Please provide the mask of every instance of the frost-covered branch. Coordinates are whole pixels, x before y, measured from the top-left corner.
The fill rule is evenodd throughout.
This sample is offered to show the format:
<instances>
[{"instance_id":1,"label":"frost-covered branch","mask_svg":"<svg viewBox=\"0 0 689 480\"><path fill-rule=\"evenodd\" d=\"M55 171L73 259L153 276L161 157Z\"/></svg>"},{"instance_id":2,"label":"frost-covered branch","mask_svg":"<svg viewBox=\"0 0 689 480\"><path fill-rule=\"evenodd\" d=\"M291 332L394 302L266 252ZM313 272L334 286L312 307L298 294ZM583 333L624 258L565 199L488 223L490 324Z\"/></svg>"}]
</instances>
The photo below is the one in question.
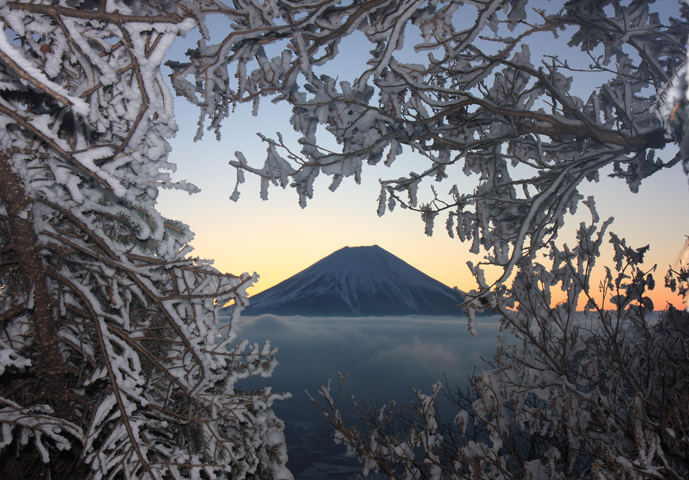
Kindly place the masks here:
<instances>
[{"instance_id":1,"label":"frost-covered branch","mask_svg":"<svg viewBox=\"0 0 689 480\"><path fill-rule=\"evenodd\" d=\"M292 104L291 126L300 136L301 152L297 155L280 141L269 140L266 161L261 169L242 158L230 162L238 171L238 187L244 170L262 177L261 197L265 199L269 184L295 187L302 207L313 194L314 181L321 173L332 177L332 190L347 176L359 181L365 164L392 163L398 158L417 164L408 176L381 182L381 198L391 198L387 208L379 201L380 216L399 203L420 212L429 235L440 212L448 217L448 232L472 243L472 252L489 251L486 262L503 266L506 278L522 256L530 257L557 235L567 213L573 212L582 198L577 191L582 181L595 181L607 166L635 192L643 178L680 161L680 156L660 161L655 153L672 141L654 107L686 59L687 20L686 7L678 4L668 20L658 15L651 1L586 0L561 4L535 5L523 0L329 2L249 1L229 7L213 3L213 12L224 14L232 32L215 46L203 39L185 62L171 62L174 89L200 106L199 136L205 124L216 133L236 102L252 102L256 109L262 96ZM372 47L366 68L352 82L336 80L338 46L354 31L362 32ZM448 195L433 194L433 201L419 200L419 188L429 182L451 182ZM536 54L539 42L557 42L565 34L570 41L561 54ZM342 150L334 152L320 146L324 141L319 126L336 140ZM457 177L455 166L475 180L471 186ZM580 99L579 84L592 84Z\"/></svg>"},{"instance_id":2,"label":"frost-covered branch","mask_svg":"<svg viewBox=\"0 0 689 480\"><path fill-rule=\"evenodd\" d=\"M286 396L266 389L248 394L234 387L237 381L252 375L269 376L275 366L274 348L237 340L235 325L255 276L222 274L205 261L189 257L192 234L184 223L164 218L155 210L158 187L196 191L194 185L171 183L168 138L176 132L171 95L159 67L174 39L204 22L199 4L166 1L132 2L86 0L79 2L0 2L0 178L0 477L21 478L32 475L55 479L88 478L158 479L255 477L289 479L282 423L273 413L271 403ZM230 301L237 305L228 325L220 327L219 310Z\"/></svg>"},{"instance_id":3,"label":"frost-covered branch","mask_svg":"<svg viewBox=\"0 0 689 480\"><path fill-rule=\"evenodd\" d=\"M339 412L328 385L319 392L326 403L318 408L334 429L334 440L347 446L347 453L360 459L364 473L377 470L394 478L453 479L637 479L680 479L689 476L689 432L686 389L689 377L688 339L689 313L669 307L657 317L647 291L655 288L654 268L644 269L642 265L648 247L632 248L616 235L607 233L608 221L599 226L593 203L588 199L594 222L580 225L575 248L550 246L550 265L521 261L513 285L491 292L487 303L480 303L475 291L467 308L481 311L488 307L500 313L502 325L498 348L491 363L472 378L469 393L457 392L450 395L455 411L438 413L434 403L439 384L429 397L416 391L410 405L396 408L394 404L372 409L357 408L359 422L352 422ZM607 274L599 290L590 281L605 236L614 247L613 268L606 268ZM551 296L553 288L566 292L566 299L555 304ZM587 301L586 312L575 310L581 298Z\"/></svg>"}]
</instances>

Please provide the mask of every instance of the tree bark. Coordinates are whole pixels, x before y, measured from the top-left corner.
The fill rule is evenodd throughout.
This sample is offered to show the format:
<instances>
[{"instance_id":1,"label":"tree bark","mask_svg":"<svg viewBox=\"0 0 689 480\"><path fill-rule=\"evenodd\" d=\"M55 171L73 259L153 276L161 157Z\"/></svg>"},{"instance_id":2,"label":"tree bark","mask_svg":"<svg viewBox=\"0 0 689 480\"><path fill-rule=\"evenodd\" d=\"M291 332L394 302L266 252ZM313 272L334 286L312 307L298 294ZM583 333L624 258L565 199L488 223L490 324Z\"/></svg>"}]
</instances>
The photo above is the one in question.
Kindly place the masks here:
<instances>
[{"instance_id":1,"label":"tree bark","mask_svg":"<svg viewBox=\"0 0 689 480\"><path fill-rule=\"evenodd\" d=\"M51 300L48 290L46 273L39 252L38 237L35 231L31 217L31 201L26 195L19 176L12 171L8 157L4 152L0 152L0 197L7 211L9 231L11 236L11 247L15 254L19 264L19 268L27 292L33 292L33 308L29 310L29 316L32 322L36 340L36 346L40 356L40 367L34 371L46 387L42 395L61 418L73 420L73 414L70 403L74 396L68 388L68 371L59 348L57 333Z\"/></svg>"}]
</instances>

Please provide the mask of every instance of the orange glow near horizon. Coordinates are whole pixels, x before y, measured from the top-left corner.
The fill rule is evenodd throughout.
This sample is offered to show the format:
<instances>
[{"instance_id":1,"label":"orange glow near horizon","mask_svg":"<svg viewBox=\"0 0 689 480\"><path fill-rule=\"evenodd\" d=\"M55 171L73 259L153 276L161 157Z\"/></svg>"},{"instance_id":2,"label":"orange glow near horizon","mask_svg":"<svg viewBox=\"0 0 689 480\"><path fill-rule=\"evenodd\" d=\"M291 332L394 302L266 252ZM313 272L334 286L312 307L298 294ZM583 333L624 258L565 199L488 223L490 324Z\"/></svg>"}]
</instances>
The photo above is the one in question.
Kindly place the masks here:
<instances>
[{"instance_id":1,"label":"orange glow near horizon","mask_svg":"<svg viewBox=\"0 0 689 480\"><path fill-rule=\"evenodd\" d=\"M448 237L442 231L430 238L422 234L420 222L417 218L408 218L417 229L411 228L404 240L390 244L384 241L364 241L365 236L375 232L358 232L354 229L343 229L349 233L341 233L326 221L324 231L301 224L297 219L291 221L295 229L289 230L285 224L270 222L265 223L264 228L253 226L253 241L236 248L227 240L237 235L233 225L217 225L212 232L200 231L193 243L196 249L195 254L205 258L215 258L215 267L224 272L239 274L246 272L259 274L259 280L247 290L250 296L268 289L296 274L341 248L376 244L428 275L446 285L468 292L477 286L466 265L467 260L477 261L476 257L462 251L466 246ZM680 243L665 250L651 248L644 265L648 269L654 264L658 265L653 275L656 281L655 290L647 292L657 310L664 310L669 302L678 309L685 308L683 299L664 286L664 277L667 270L667 252L672 252L675 259L680 250ZM595 268L591 284L594 298L600 305L601 297L599 285L604 275L604 259L611 259L613 249L604 243L602 255ZM567 295L556 285L551 290L553 304L563 301ZM381 222L381 230L385 232L390 226L385 218L375 220ZM270 234L271 228L285 231L279 238ZM582 310L586 302L582 299L578 308ZM604 306L610 309L609 294ZM270 202L258 204L267 208ZM662 268L663 260L666 266Z\"/></svg>"},{"instance_id":2,"label":"orange glow near horizon","mask_svg":"<svg viewBox=\"0 0 689 480\"><path fill-rule=\"evenodd\" d=\"M686 301L676 293L671 292L669 288L664 287L664 283L662 279L656 279L656 287L651 291L647 291L645 296L649 297L653 301L655 311L662 311L666 309L669 303L678 309L682 309L686 308ZM602 298L602 293L598 291L598 281L592 295L598 305L602 305L603 309L608 310L615 307L610 302L610 298L612 294L608 293L604 303L601 302ZM552 301L554 305L563 301L566 299L566 293L558 288L551 289ZM577 309L583 311L586 304L586 298L582 295L578 303Z\"/></svg>"},{"instance_id":3,"label":"orange glow near horizon","mask_svg":"<svg viewBox=\"0 0 689 480\"><path fill-rule=\"evenodd\" d=\"M225 121L221 140L217 142L209 132L199 143L192 141L197 130L198 108L178 97L174 104L179 131L171 143L170 162L178 165L172 180L186 180L200 187L203 192L191 196L179 191L162 190L159 199L159 209L166 217L188 223L195 234L193 255L214 260L219 271L237 274L258 272L260 279L248 292L254 295L288 278L344 246L378 245L440 282L467 291L477 287L465 263L482 261L484 252L476 255L469 253L470 245L447 237L444 213L436 218L433 237L426 237L419 214L398 207L379 218L376 214L381 179L397 178L427 168L426 160L406 147L391 167L363 165L360 186L352 178L346 178L336 192L329 192L330 179L323 175L316 179L313 198L305 209L299 208L297 195L292 188L269 187L269 201L261 201L259 179L247 173L238 203L228 200L235 186L236 172L227 162L235 159L234 151L242 151L250 165L260 168L264 161L267 145L256 136L257 131L274 138L279 130L287 144L299 151L298 136L288 123L293 111L288 104L264 102L255 117L249 104L235 105L231 116ZM577 188L584 197L594 195L601 222L611 216L616 218L609 230L628 239L627 244L635 248L650 244L644 268L657 264L655 290L649 293L657 310L669 303L681 308L683 300L664 287L664 277L669 265L674 265L689 232L687 177L678 163L672 169L660 171L642 181L637 194L632 194L624 180L608 178L612 168L600 172L600 182L584 182ZM424 182L419 189L419 200L423 202L433 198L430 185L443 197L455 183L461 192L470 193L476 188L477 176L465 177L462 164L447 167L448 179L441 183ZM362 46L370 47L363 35L355 36L339 45L341 64L337 67L340 80L354 80L353 74L364 70L366 58L358 54ZM573 245L578 224L592 220L582 204L575 215L567 215L557 242ZM611 263L612 250L606 239L597 265L598 279L593 282L596 294L604 265ZM183 58L183 52L196 41L193 33L174 44L169 58ZM656 152L657 157L668 163L675 155L677 148L670 146ZM591 88L577 79L571 85L587 96ZM318 138L325 148L340 148L325 134ZM554 302L563 299L565 293L552 291Z\"/></svg>"},{"instance_id":4,"label":"orange glow near horizon","mask_svg":"<svg viewBox=\"0 0 689 480\"><path fill-rule=\"evenodd\" d=\"M195 234L193 255L215 260L215 267L222 271L236 274L257 272L261 279L247 291L254 295L288 278L344 246L378 245L433 278L451 287L456 286L465 291L477 287L465 262L480 263L484 254L474 255L469 252L470 245L449 237L445 229L445 215L437 216L433 237L426 236L419 214L399 207L379 218L376 213L381 178L397 178L418 167L417 157L403 154L390 169L382 165L363 168L361 185L356 185L351 178L345 179L337 192L328 192L329 178L318 177L313 198L305 209L298 207L298 197L292 188L270 187L268 201L259 200L259 179L248 174L238 203L229 201L236 179L234 169L226 165L235 150L243 150L252 164L260 164L265 155L265 145L250 141L255 131L270 132L271 116L255 118L240 105L237 114L242 118L225 131L221 143L209 137L198 143L189 142L197 125L181 122L179 135L173 140L170 161L179 165L173 178L187 180L203 189L200 194L191 195L178 191L161 191L158 208L165 217L186 222ZM689 218L685 213L689 200L686 175L679 164L671 169L657 173L643 181L638 194L632 194L623 180L609 179L603 171L600 183L582 183L579 189L583 196L594 195L601 221L611 216L616 217L609 230L627 238L627 244L635 248L650 244L644 268L648 269L657 263L656 288L650 295L657 309L663 309L668 302L680 308L683 300L665 289L663 279L669 265L674 265L689 232ZM573 245L579 222L591 223L590 215L581 204L575 216L567 216L557 242ZM435 187L440 191L449 190L453 182L466 191L472 191L475 178L467 179L460 170L451 172L452 180ZM612 251L607 235L596 268L602 273L603 265L611 263ZM179 118L194 118L196 113L192 107L177 108ZM420 199L431 190L426 184L419 191ZM675 154L669 151L657 154L666 160ZM272 116L289 118L289 110Z\"/></svg>"},{"instance_id":5,"label":"orange glow near horizon","mask_svg":"<svg viewBox=\"0 0 689 480\"><path fill-rule=\"evenodd\" d=\"M225 203L230 221L219 221L217 213L205 206L203 195L185 196L184 202L177 202L174 210L162 212L167 216L188 222L197 236L192 243L195 248L194 255L215 260L215 267L222 271L236 274L257 272L261 278L247 293L254 295L279 283L345 246L378 245L426 274L447 285L467 291L477 287L466 265L468 259L477 264L482 258L468 253L468 245L448 237L442 221L437 222L433 238L424 235L422 222L413 211L396 211L379 219L375 214L375 197L353 206L339 200L356 190L338 195L324 192L305 209L297 208L294 192L271 190L271 200L266 202L246 200L237 204ZM674 265L684 243L684 233L689 231L678 222L663 232L663 216L650 217L645 229L629 229L633 222L619 214L611 229L623 236L629 230L628 245L636 248L647 244L651 245L643 266L646 270L657 264L655 274L656 288L647 295L653 300L656 310L663 310L668 302L681 309L684 301L664 286L664 277L669 265ZM592 286L598 298L598 286L603 277L604 265L610 265L613 252L606 239L596 266ZM559 237L571 244L574 237L575 220L587 220L574 218ZM551 291L554 302L563 301L565 294L556 288ZM226 190L221 190L215 201L226 202ZM634 206L635 197L628 193L627 205ZM611 213L602 201L601 216ZM246 196L258 196L249 186L246 190Z\"/></svg>"}]
</instances>

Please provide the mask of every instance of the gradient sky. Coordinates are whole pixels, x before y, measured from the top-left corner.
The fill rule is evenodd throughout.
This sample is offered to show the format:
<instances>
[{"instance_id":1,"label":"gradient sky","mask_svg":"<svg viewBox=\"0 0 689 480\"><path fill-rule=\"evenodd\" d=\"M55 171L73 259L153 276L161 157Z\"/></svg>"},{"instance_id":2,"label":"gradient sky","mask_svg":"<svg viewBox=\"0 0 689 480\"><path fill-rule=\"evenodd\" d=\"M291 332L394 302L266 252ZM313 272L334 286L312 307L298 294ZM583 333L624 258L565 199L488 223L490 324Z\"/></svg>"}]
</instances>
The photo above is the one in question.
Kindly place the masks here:
<instances>
[{"instance_id":1,"label":"gradient sky","mask_svg":"<svg viewBox=\"0 0 689 480\"><path fill-rule=\"evenodd\" d=\"M158 208L165 216L187 223L196 234L194 255L213 260L220 271L232 273L258 272L261 280L248 291L254 294L273 286L344 246L378 245L441 282L467 291L475 286L466 264L469 259L475 263L483 257L469 254L469 245L449 238L444 227L444 218L438 217L433 237L426 237L419 214L398 208L379 219L376 213L380 179L395 178L421 168L416 157L407 150L391 168L365 166L361 186L347 178L335 193L328 191L329 177L317 179L314 198L304 210L299 207L297 194L291 189L270 188L267 203L259 198L259 181L248 174L238 203L228 200L235 183L235 170L227 164L240 149L254 166L263 165L266 147L255 134L260 132L273 137L278 130L294 145L296 139L288 123L290 110L287 105L262 102L258 117L252 117L249 106L240 105L224 125L221 142L216 141L213 133L207 132L202 141L193 143L198 115L196 108L178 98L175 105L179 131L172 143L173 149L170 160L178 165L175 180L188 180L201 188L202 193L191 196L184 192L161 191ZM628 244L635 247L651 244L646 264L650 267L657 263L658 287L650 294L658 310L670 302L680 306L681 300L661 286L669 265L675 265L689 231L687 177L679 165L643 181L638 195L632 194L623 181L603 177L599 184L583 184L579 191L585 195L595 195L600 218L615 217L611 230L628 240ZM340 79L347 79L346 72L359 72L364 55L356 55L356 39L344 53ZM580 222L590 217L581 207L576 216L567 218L567 223L559 241L574 244L574 231ZM473 181L465 177L457 166L453 177L438 185L439 192L447 192L454 182L473 190ZM177 59L195 38L194 33L174 46L169 56ZM606 244L601 260L611 263L612 249ZM664 160L671 159L676 149L670 147L658 155ZM430 195L430 183L420 188L420 195Z\"/></svg>"}]
</instances>

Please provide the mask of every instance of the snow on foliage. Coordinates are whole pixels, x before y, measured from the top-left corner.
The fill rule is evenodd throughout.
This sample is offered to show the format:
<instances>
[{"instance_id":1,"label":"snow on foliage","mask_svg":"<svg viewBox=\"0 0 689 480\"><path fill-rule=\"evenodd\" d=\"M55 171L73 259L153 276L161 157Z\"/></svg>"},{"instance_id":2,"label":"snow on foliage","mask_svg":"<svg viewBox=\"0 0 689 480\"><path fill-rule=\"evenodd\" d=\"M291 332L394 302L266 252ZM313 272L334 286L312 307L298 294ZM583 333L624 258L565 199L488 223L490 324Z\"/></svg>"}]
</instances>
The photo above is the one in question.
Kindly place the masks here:
<instances>
[{"instance_id":1,"label":"snow on foliage","mask_svg":"<svg viewBox=\"0 0 689 480\"><path fill-rule=\"evenodd\" d=\"M174 38L203 23L204 5L185 2L71 1L0 2L0 178L0 425L0 469L2 478L81 478L168 479L265 478L288 479L282 422L273 415L271 403L285 396L269 391L245 392L234 387L237 380L253 375L269 375L275 365L274 348L237 342L233 324L247 300L246 288L256 280L252 276L221 274L208 263L188 256L192 234L184 224L161 217L155 207L159 187L196 191L192 184L171 183L168 139L176 132L171 95L159 67ZM225 341L217 345L219 308L231 300L238 304Z\"/></svg>"},{"instance_id":2,"label":"snow on foliage","mask_svg":"<svg viewBox=\"0 0 689 480\"><path fill-rule=\"evenodd\" d=\"M402 155L420 164L405 177L381 181L378 215L398 204L419 211L429 236L440 213L446 216L447 233L471 244L472 253L487 252L485 263L502 266L503 275L489 286L479 265L469 265L480 289L465 294L470 331L476 331L476 312L490 308L503 314L503 326L522 342L513 346L504 339L491 368L475 377L472 391L455 397L461 408L454 425L439 423L432 405L440 386L429 397L418 391L410 410L360 411L368 433L348 423L337 410L329 385L320 391L326 403L321 411L335 429L335 438L361 461L365 475L376 470L396 479L443 478L529 479L588 478L687 478L687 313L669 308L657 322L650 319L654 304L643 293L656 285L651 272L640 269L646 248L633 249L614 234L609 237L615 251L615 268L609 270L596 298L589 277L610 222L599 223L592 199L584 199L577 189L583 181L595 182L606 167L635 193L644 178L687 158L684 85L689 8L685 3L662 2L663 16L654 10L654 0L574 0L567 2L530 2L526 0L412 0L273 2L217 8L231 24L231 33L214 46L208 37L188 54L188 62L172 62L174 88L200 107L199 136L207 122L217 134L233 103L252 102L256 109L262 96L292 104L291 126L300 136L300 152L278 139L264 138L269 150L263 167L252 166L240 152L231 163L239 172L232 199L237 201L244 170L262 177L261 197L266 199L270 184L295 188L302 206L313 196L314 181L321 173L332 177L332 190L347 176L359 181L365 164L392 163ZM343 39L358 29L372 45L366 68L350 83L324 73ZM559 248L554 242L567 216L583 204L593 212L592 225L580 225L575 248ZM665 284L686 294L687 266L669 272ZM451 178L456 169L477 180L473 189L457 178L444 196L435 185ZM680 152L669 162L656 158L656 151L673 142L680 142ZM539 44L565 37L561 53L543 52ZM341 146L336 151L318 146L325 131ZM567 300L554 305L549 291L557 286L567 293ZM583 296L590 318L583 323L575 309ZM419 187L433 181L431 201L423 200ZM541 249L548 249L550 266L535 261ZM412 29L421 38L411 49L406 41Z\"/></svg>"},{"instance_id":3,"label":"snow on foliage","mask_svg":"<svg viewBox=\"0 0 689 480\"><path fill-rule=\"evenodd\" d=\"M268 375L275 365L272 348L235 342L234 317L225 342L214 346L218 308L232 300L242 309L252 277L220 274L207 263L187 256L191 233L184 224L163 218L154 208L159 187L194 191L192 184L170 182L167 139L176 132L171 97L159 67L174 38L197 26L204 36L184 61L171 61L173 89L200 107L198 139L206 125L218 135L235 102L253 102L255 112L262 96L292 104L291 126L301 135L299 153L282 140L264 138L269 148L263 167L253 167L239 152L237 187L245 170L262 177L261 197L267 199L269 184L295 187L302 207L313 196L314 180L322 173L332 177L332 190L347 176L359 181L365 164L390 163L413 151L423 163L405 177L381 182L379 215L397 204L420 211L429 235L440 212L446 212L448 232L488 252L486 262L502 266L505 274L495 285L487 285L478 266L471 268L481 287L469 297L468 311L489 307L503 312L506 324L525 344L498 349L495 368L478 376L471 413L457 415L459 426L475 438L453 446L451 461L436 451L447 441L434 417L433 397L418 392L415 409L421 420L404 441L376 436L351 440L340 416L331 417L343 441L358 453L368 471L401 459L399 477L569 478L596 474L600 478L687 477L686 357L686 314L671 310L655 325L647 320L650 302L642 293L653 286L653 277L637 268L644 255L613 236L617 264L602 289L611 293L612 313L590 298L588 308L598 316L597 327L587 330L573 321L577 297L590 294L589 272L607 224L580 228L578 248L560 251L552 243L566 217L583 199L576 188L583 180L594 181L607 165L635 191L644 178L681 160L684 149L671 161L656 160L655 151L671 141L661 120L664 94L686 60L687 6L682 4L667 20L650 10L654 0L572 0L550 13L524 0L240 1L0 0L0 303L1 419L0 464L16 479L28 476L138 479L288 477L282 424L270 410L278 394L235 390L235 381L251 374ZM367 68L351 83L320 73L338 54L341 40L357 30L372 44ZM447 180L454 165L478 179L476 189L467 192L458 179L447 194L419 200L420 185ZM533 43L566 34L577 56L538 55ZM226 19L228 35L213 44L205 16ZM572 76L593 75L599 81L585 98L579 97ZM341 145L340 152L319 147L319 125ZM670 287L686 292L686 268L665 278ZM548 287L560 284L569 300L551 307ZM534 262L535 252L549 244L553 270ZM421 36L412 63L405 39L412 28ZM517 269L515 284L509 290L503 283ZM677 142L683 129L669 125Z\"/></svg>"},{"instance_id":4,"label":"snow on foliage","mask_svg":"<svg viewBox=\"0 0 689 480\"><path fill-rule=\"evenodd\" d=\"M309 0L296 3L247 1L231 7L215 2L231 33L215 45L203 39L185 62L171 62L174 88L200 107L199 137L205 124L219 135L221 122L230 115L232 104L251 101L256 109L262 96L292 104L291 126L300 136L300 151L278 139L264 138L269 150L263 167L252 166L240 153L231 163L238 171L238 188L244 170L262 177L261 198L266 199L269 184L295 188L302 206L313 196L314 181L321 173L332 177L332 190L347 176L359 181L365 164L391 163L402 154L419 165L405 177L381 181L378 215L399 203L420 212L429 236L439 213L446 215L448 232L472 243L472 252L488 251L487 262L503 266L506 280L522 256L532 257L542 244L556 237L567 213L573 213L582 199L577 186L583 181L597 181L600 171L607 166L635 192L643 178L680 161L680 155L666 162L655 157L655 151L670 142L656 108L665 88L686 62L687 5L662 1L663 16L654 11L654 0L580 0L565 2L530 2L526 0L385 0L368 2L329 0ZM353 82L341 81L325 73L346 37L359 30L371 44L367 67ZM419 201L419 187L426 182L453 181L446 195L433 190L429 201ZM450 177L459 166L467 176L478 178L476 188L466 189L466 180ZM319 139L330 134L341 148L319 148ZM554 42L558 51L539 49L544 42ZM590 84L582 98L579 85ZM236 188L231 198L237 200L240 192ZM419 38L411 47L408 38Z\"/></svg>"},{"instance_id":5,"label":"snow on foliage","mask_svg":"<svg viewBox=\"0 0 689 480\"><path fill-rule=\"evenodd\" d=\"M613 270L609 269L599 294L591 283L591 274L609 223L580 225L576 248L549 246L553 267L521 261L512 287L490 294L489 304L502 314L502 329L511 332L514 343L508 343L504 334L490 366L475 376L468 392L450 392L450 398L459 410L453 423L435 413L434 402L441 386L434 386L430 397L417 391L411 405L396 409L393 403L377 410L358 406L362 428L344 418L337 410L337 396L334 400L329 385L319 392L326 404L317 406L335 430L334 441L346 444L347 452L361 460L364 473L378 471L396 479L424 478L429 479L683 479L689 476L685 460L689 447L689 359L689 313L671 307L658 317L653 315L653 303L644 293L654 288L653 269L645 271L642 266L647 247L633 249L613 233L607 236L615 251ZM550 294L555 287L567 292L567 300L554 305ZM587 301L587 316L575 308L581 298ZM483 310L487 304L469 304L466 308Z\"/></svg>"}]
</instances>

